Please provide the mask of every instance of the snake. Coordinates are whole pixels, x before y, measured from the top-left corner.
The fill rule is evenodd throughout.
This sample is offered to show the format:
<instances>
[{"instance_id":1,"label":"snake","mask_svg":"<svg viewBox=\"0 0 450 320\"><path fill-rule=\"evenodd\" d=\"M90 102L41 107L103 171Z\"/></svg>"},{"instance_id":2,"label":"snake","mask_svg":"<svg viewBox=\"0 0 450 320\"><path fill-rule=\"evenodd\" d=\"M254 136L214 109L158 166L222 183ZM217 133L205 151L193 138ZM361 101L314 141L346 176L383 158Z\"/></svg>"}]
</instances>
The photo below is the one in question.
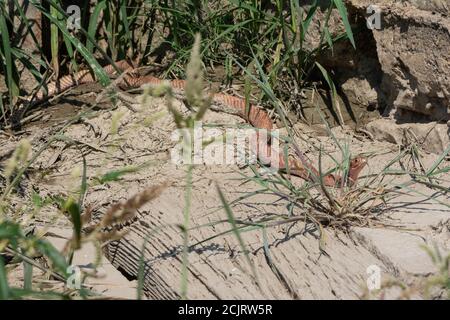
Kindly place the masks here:
<instances>
[{"instance_id":1,"label":"snake","mask_svg":"<svg viewBox=\"0 0 450 320\"><path fill-rule=\"evenodd\" d=\"M278 156L278 170L283 171L308 181L323 183L323 185L330 187L335 187L347 185L352 186L356 184L360 173L367 163L366 157L358 156L351 159L349 163L348 173L346 177L331 173L321 176L320 172L315 167L302 153L297 152L297 157L290 156L288 157L281 151ZM211 95L211 110L235 114L255 128L265 130L270 133L274 128L272 120L267 112L261 107L255 104L248 104L244 98L228 94L220 93L216 93ZM159 85L164 83L168 83L176 96L184 96L185 92L186 80L177 79L169 80L165 80L149 75L142 76L137 73L134 65L126 60L121 60L103 67L106 74L111 77L117 76L119 72L123 74L118 84L121 89L125 89L138 88L144 85ZM55 81L51 82L47 85L47 91L39 90L28 102L34 105L38 104L73 87L84 84L93 83L97 81L89 69L85 69L62 77ZM262 154L266 155L266 159L260 159L267 163L267 158L271 158L270 135L269 133L261 144L258 139L257 148L267 148L263 153L254 150L258 157Z\"/></svg>"}]
</instances>

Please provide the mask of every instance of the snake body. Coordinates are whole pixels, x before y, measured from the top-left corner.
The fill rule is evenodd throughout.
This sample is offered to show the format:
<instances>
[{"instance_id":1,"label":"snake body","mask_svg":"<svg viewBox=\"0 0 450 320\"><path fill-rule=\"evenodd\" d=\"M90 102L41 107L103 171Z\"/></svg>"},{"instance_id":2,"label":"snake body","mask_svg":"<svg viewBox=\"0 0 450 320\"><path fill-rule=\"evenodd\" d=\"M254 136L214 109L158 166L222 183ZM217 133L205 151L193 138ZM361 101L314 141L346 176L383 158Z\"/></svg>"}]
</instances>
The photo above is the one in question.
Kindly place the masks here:
<instances>
[{"instance_id":1,"label":"snake body","mask_svg":"<svg viewBox=\"0 0 450 320\"><path fill-rule=\"evenodd\" d=\"M217 93L212 96L212 104L214 111L224 111L238 115L254 127L260 129L264 129L270 132L273 128L273 124L267 112L261 108L252 104L246 106L245 99L227 94ZM97 82L89 70L83 70L72 74L62 77L57 81L49 83L47 87L47 93L39 91L31 103L37 104L70 88L82 84ZM138 88L145 84L156 85L162 84L164 80L151 76L141 76L136 73L132 64L124 60L115 62L115 67L108 65L103 68L106 73L110 76L117 75L117 71L126 72L119 83L120 88ZM301 159L289 157L286 164L286 158L283 153L279 153L278 158L278 168L281 170L288 170L290 174L311 181L316 181L320 176L319 171L304 157L300 155ZM324 185L334 187L343 185L345 182L351 186L356 182L361 171L366 165L366 159L360 157L356 157L350 161L350 165L348 173L348 180L344 182L343 177L333 174L327 174L322 177L322 181ZM175 79L168 82L174 92L184 97L185 80ZM262 153L269 159L271 156L270 139L266 138L261 144L258 133L257 144L260 148L266 148L265 152L255 152L259 157ZM264 159L260 159L267 163L270 160Z\"/></svg>"}]
</instances>

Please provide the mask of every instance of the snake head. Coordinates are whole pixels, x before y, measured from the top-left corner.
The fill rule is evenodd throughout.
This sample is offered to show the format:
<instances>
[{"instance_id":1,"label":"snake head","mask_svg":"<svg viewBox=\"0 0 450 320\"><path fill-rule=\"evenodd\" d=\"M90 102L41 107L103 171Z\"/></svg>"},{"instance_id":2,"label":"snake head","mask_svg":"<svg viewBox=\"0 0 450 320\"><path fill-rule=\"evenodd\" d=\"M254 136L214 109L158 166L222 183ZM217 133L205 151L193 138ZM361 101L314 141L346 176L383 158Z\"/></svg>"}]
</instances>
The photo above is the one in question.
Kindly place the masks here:
<instances>
[{"instance_id":1,"label":"snake head","mask_svg":"<svg viewBox=\"0 0 450 320\"><path fill-rule=\"evenodd\" d=\"M353 184L357 181L359 175L362 170L367 164L367 159L363 157L356 157L350 161L349 176L349 181L352 185Z\"/></svg>"}]
</instances>

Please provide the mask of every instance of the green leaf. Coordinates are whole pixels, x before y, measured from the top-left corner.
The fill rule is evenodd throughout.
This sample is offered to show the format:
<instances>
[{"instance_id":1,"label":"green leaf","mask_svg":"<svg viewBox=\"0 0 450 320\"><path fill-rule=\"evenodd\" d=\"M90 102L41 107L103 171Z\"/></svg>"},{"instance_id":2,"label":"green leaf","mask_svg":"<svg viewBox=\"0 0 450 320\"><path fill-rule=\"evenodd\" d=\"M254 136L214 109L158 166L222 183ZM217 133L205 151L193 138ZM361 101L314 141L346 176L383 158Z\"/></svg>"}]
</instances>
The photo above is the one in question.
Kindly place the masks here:
<instances>
[{"instance_id":1,"label":"green leaf","mask_svg":"<svg viewBox=\"0 0 450 320\"><path fill-rule=\"evenodd\" d=\"M102 0L104 1L100 1L96 4L92 14L90 18L88 29L88 33L91 38L95 39L100 13L106 8L106 0ZM88 39L87 42L86 46L88 51L92 54L93 54L94 43Z\"/></svg>"},{"instance_id":2,"label":"green leaf","mask_svg":"<svg viewBox=\"0 0 450 320\"><path fill-rule=\"evenodd\" d=\"M2 41L1 52L4 57L6 66L6 81L8 88L10 96L10 102L12 106L13 99L19 95L19 91L18 76L15 64L13 58L12 52L10 44L10 36L8 28L5 17L6 13L4 12L4 8L0 6L0 36Z\"/></svg>"},{"instance_id":3,"label":"green leaf","mask_svg":"<svg viewBox=\"0 0 450 320\"><path fill-rule=\"evenodd\" d=\"M69 38L65 35L63 35L63 39L67 50L67 52L73 64L74 71L77 72L78 70L78 65L75 58L75 54L73 50L72 45Z\"/></svg>"},{"instance_id":4,"label":"green leaf","mask_svg":"<svg viewBox=\"0 0 450 320\"><path fill-rule=\"evenodd\" d=\"M52 263L54 267L58 270L61 275L66 278L67 277L67 273L68 265L65 258L64 257L56 248L54 248L52 244L45 240L40 239L36 241L36 249L44 255L48 257Z\"/></svg>"},{"instance_id":5,"label":"green leaf","mask_svg":"<svg viewBox=\"0 0 450 320\"><path fill-rule=\"evenodd\" d=\"M332 37L329 31L329 28L327 27L325 27L324 31L325 35L324 35L329 47L331 48L332 52L332 54L334 54L333 51L333 42Z\"/></svg>"},{"instance_id":6,"label":"green leaf","mask_svg":"<svg viewBox=\"0 0 450 320\"><path fill-rule=\"evenodd\" d=\"M24 276L24 289L27 290L31 290L32 288L33 267L31 264L25 261L23 261L24 270L23 268Z\"/></svg>"},{"instance_id":7,"label":"green leaf","mask_svg":"<svg viewBox=\"0 0 450 320\"><path fill-rule=\"evenodd\" d=\"M258 279L255 266L254 265L250 258L248 249L247 249L244 241L242 238L234 216L232 211L227 200L226 200L224 195L222 191L217 184L216 187L218 193L224 209L227 215L228 220L232 227L232 231L236 238L244 254L246 260L250 267L255 281Z\"/></svg>"},{"instance_id":8,"label":"green leaf","mask_svg":"<svg viewBox=\"0 0 450 320\"><path fill-rule=\"evenodd\" d=\"M7 124L6 119L6 112L4 108L3 100L3 96L4 95L0 94L0 116L3 117L5 125Z\"/></svg>"},{"instance_id":9,"label":"green leaf","mask_svg":"<svg viewBox=\"0 0 450 320\"><path fill-rule=\"evenodd\" d=\"M66 26L56 19L51 15L35 0L31 0L34 6L40 10L51 22L58 26L59 29L70 41L85 59L89 64L92 70L102 85L106 86L110 84L110 80L107 74L99 64L95 58L79 40L75 37L71 35ZM53 6L52 7L56 5L52 2L49 3Z\"/></svg>"},{"instance_id":10,"label":"green leaf","mask_svg":"<svg viewBox=\"0 0 450 320\"><path fill-rule=\"evenodd\" d=\"M444 151L433 164L427 172L426 175L429 176L434 174L436 169L442 162L445 158L450 152L450 144Z\"/></svg>"},{"instance_id":11,"label":"green leaf","mask_svg":"<svg viewBox=\"0 0 450 320\"><path fill-rule=\"evenodd\" d=\"M75 241L74 246L76 250L80 247L81 233L81 208L79 204L72 199L74 198L69 198L66 202L64 206L64 209L70 214L72 223L74 227L74 231Z\"/></svg>"},{"instance_id":12,"label":"green leaf","mask_svg":"<svg viewBox=\"0 0 450 320\"><path fill-rule=\"evenodd\" d=\"M32 38L36 47L39 51L41 54L41 56L44 56L40 43L35 34L33 28L33 23L31 23L24 12L21 4L19 4L19 0L14 0L15 7L17 8L19 13L20 19L26 26L28 31Z\"/></svg>"},{"instance_id":13,"label":"green leaf","mask_svg":"<svg viewBox=\"0 0 450 320\"><path fill-rule=\"evenodd\" d=\"M32 194L32 202L35 207L39 209L40 208L42 208L44 202L42 198L38 193L34 192Z\"/></svg>"},{"instance_id":14,"label":"green leaf","mask_svg":"<svg viewBox=\"0 0 450 320\"><path fill-rule=\"evenodd\" d=\"M83 206L83 201L88 188L87 181L87 166L86 159L83 154L83 168L81 184L79 201L78 201L81 207Z\"/></svg>"},{"instance_id":15,"label":"green leaf","mask_svg":"<svg viewBox=\"0 0 450 320\"><path fill-rule=\"evenodd\" d=\"M4 258L0 256L0 300L4 300L8 299L10 295L9 292L9 287L7 279L7 276L3 259Z\"/></svg>"},{"instance_id":16,"label":"green leaf","mask_svg":"<svg viewBox=\"0 0 450 320\"><path fill-rule=\"evenodd\" d=\"M130 30L127 12L127 5L126 1L122 1L120 5L120 9L121 21L123 24L124 29L125 33L125 40L128 42L130 39Z\"/></svg>"},{"instance_id":17,"label":"green leaf","mask_svg":"<svg viewBox=\"0 0 450 320\"><path fill-rule=\"evenodd\" d=\"M316 62L316 66L318 67L326 81L331 91L332 95L332 104L337 113L339 117L340 124L343 125L344 123L341 110L339 104L337 97L337 93L336 88L329 74L326 70L320 63Z\"/></svg>"},{"instance_id":18,"label":"green leaf","mask_svg":"<svg viewBox=\"0 0 450 320\"><path fill-rule=\"evenodd\" d=\"M305 19L302 23L301 36L302 34L302 41L303 41L306 35L312 20L318 7L317 0L315 0L313 4L311 6Z\"/></svg>"},{"instance_id":19,"label":"green leaf","mask_svg":"<svg viewBox=\"0 0 450 320\"><path fill-rule=\"evenodd\" d=\"M0 224L0 240L2 240L6 239L12 242L14 247L15 245L16 239L22 237L23 235L18 225L14 223L6 221L4 221L4 222Z\"/></svg>"},{"instance_id":20,"label":"green leaf","mask_svg":"<svg viewBox=\"0 0 450 320\"><path fill-rule=\"evenodd\" d=\"M343 21L344 27L347 35L351 43L356 50L355 40L354 39L352 30L348 19L348 15L347 10L342 0L333 0L334 3L339 12L340 15Z\"/></svg>"},{"instance_id":21,"label":"green leaf","mask_svg":"<svg viewBox=\"0 0 450 320\"><path fill-rule=\"evenodd\" d=\"M109 182L116 181L120 180L121 177L126 174L136 172L140 169L137 167L132 166L134 167L129 167L111 171L106 173L99 178L96 178L100 184L104 184Z\"/></svg>"},{"instance_id":22,"label":"green leaf","mask_svg":"<svg viewBox=\"0 0 450 320\"><path fill-rule=\"evenodd\" d=\"M31 61L34 57L30 57L27 53L22 50L18 48L12 48L12 52L15 57L22 63L39 83L42 82L42 76L38 69L37 69ZM40 59L36 61L42 66L46 67L46 65L43 60Z\"/></svg>"},{"instance_id":23,"label":"green leaf","mask_svg":"<svg viewBox=\"0 0 450 320\"><path fill-rule=\"evenodd\" d=\"M59 34L58 27L56 24L52 23L50 26L51 48L51 58L53 69L55 70L56 74L59 74ZM59 15L57 10L52 6L50 8L50 13L51 17L55 20L60 20L60 15Z\"/></svg>"}]
</instances>

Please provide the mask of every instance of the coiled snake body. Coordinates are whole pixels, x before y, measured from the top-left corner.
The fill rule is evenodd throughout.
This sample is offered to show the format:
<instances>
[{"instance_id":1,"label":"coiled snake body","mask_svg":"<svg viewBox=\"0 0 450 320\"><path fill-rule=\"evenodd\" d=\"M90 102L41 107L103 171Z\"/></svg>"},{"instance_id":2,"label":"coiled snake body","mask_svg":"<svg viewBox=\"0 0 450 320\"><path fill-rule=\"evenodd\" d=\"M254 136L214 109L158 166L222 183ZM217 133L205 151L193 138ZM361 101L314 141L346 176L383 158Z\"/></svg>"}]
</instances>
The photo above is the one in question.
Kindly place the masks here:
<instances>
[{"instance_id":1,"label":"coiled snake body","mask_svg":"<svg viewBox=\"0 0 450 320\"><path fill-rule=\"evenodd\" d=\"M268 113L259 107L251 104L246 108L245 99L226 94L217 93L212 96L212 105L216 106L214 111L224 111L238 115L254 127L260 129L264 129L270 132L274 128ZM47 85L48 90L46 95L42 90L37 93L32 103L36 104L77 85L96 82L89 70L84 70L73 74L62 77L57 81ZM116 67L121 72L127 71L119 83L119 86L123 88L136 88L146 84L158 85L165 81L152 76L144 76L136 75L131 64L124 60L115 63L115 68L111 65L104 67L105 72L111 76L116 74ZM285 155L281 152L278 157L278 165L281 171L289 167L289 173L307 180L313 181L317 181L320 176L319 171L308 161L303 157L300 159L289 157L286 164ZM334 187L343 185L346 182L351 186L357 181L359 174L366 164L366 159L361 157L357 157L351 160L348 174L347 182L341 176L333 174L327 174L322 177L322 181L324 185ZM173 91L181 95L184 95L185 80L176 79L169 81ZM270 143L267 138L263 143L256 143L260 147L267 148L265 155L270 158ZM255 152L258 156L262 153ZM266 163L268 159L264 159Z\"/></svg>"}]
</instances>

